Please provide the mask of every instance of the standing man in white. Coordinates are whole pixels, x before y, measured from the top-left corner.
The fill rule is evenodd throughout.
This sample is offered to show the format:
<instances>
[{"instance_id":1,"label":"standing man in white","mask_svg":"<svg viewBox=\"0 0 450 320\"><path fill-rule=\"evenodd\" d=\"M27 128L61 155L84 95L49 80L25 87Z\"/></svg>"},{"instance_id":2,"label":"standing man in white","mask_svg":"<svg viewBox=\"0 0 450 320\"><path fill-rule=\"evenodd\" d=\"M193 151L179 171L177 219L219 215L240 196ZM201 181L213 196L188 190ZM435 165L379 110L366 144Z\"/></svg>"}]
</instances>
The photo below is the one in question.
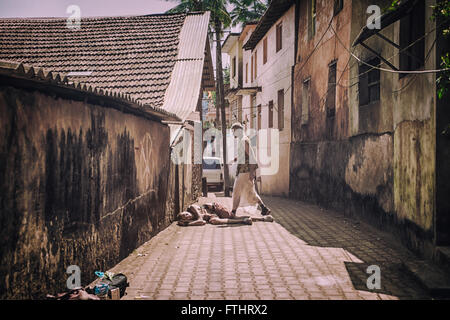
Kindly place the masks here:
<instances>
[{"instance_id":1,"label":"standing man in white","mask_svg":"<svg viewBox=\"0 0 450 320\"><path fill-rule=\"evenodd\" d=\"M256 191L255 186L256 170L258 167L253 149L251 146L249 138L245 135L243 126L239 123L234 123L231 128L234 136L238 141L238 157L233 160L238 161L236 176L236 179L234 183L232 200L233 206L231 216L235 217L237 208L238 208L242 197L244 197L250 205L259 204L262 215L269 215L271 211L263 202Z\"/></svg>"}]
</instances>

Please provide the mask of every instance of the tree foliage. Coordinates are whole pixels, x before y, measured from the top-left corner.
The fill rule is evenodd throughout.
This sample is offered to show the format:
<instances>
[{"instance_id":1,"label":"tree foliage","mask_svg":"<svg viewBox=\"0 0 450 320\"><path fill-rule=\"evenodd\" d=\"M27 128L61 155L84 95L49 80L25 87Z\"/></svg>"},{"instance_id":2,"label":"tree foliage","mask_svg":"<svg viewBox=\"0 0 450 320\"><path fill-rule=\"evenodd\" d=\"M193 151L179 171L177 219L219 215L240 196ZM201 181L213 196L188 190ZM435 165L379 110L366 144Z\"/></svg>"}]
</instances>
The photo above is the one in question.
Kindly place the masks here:
<instances>
[{"instance_id":1,"label":"tree foliage","mask_svg":"<svg viewBox=\"0 0 450 320\"><path fill-rule=\"evenodd\" d=\"M255 21L259 20L266 10L271 0L229 0L230 4L234 6L230 14L232 21L232 25L235 26L241 23L245 24L247 22Z\"/></svg>"},{"instance_id":2,"label":"tree foliage","mask_svg":"<svg viewBox=\"0 0 450 320\"><path fill-rule=\"evenodd\" d=\"M165 0L168 1L178 2L179 4L173 8L167 11L166 13L184 13L200 11L211 11L211 20L212 24L210 26L211 30L215 29L213 25L214 21L220 21L223 26L221 27L226 28L230 26L232 22L230 15L226 7L228 0Z\"/></svg>"},{"instance_id":3,"label":"tree foliage","mask_svg":"<svg viewBox=\"0 0 450 320\"><path fill-rule=\"evenodd\" d=\"M450 1L446 0L441 0L436 3L436 5L432 6L433 9L432 20L438 21L435 23L440 23L441 19L443 21L439 31L444 38L448 38L450 34ZM436 80L437 84L437 90L438 98L441 99L444 95L448 93L450 85L450 71L446 71L440 73ZM450 69L450 59L449 52L446 52L441 55L440 67L443 69Z\"/></svg>"},{"instance_id":4,"label":"tree foliage","mask_svg":"<svg viewBox=\"0 0 450 320\"><path fill-rule=\"evenodd\" d=\"M450 0L437 0L436 5L430 7L434 10L430 19L436 22L439 26L436 37L440 37L441 36L447 39L450 34ZM450 83L450 71L448 70L439 73L436 80L437 88L437 94L439 99L443 98L445 94L449 91ZM450 69L450 61L449 52L445 52L441 54L440 68L445 69ZM397 9L402 2L401 0L393 0L390 5L390 6L385 9L385 11L392 11Z\"/></svg>"}]
</instances>

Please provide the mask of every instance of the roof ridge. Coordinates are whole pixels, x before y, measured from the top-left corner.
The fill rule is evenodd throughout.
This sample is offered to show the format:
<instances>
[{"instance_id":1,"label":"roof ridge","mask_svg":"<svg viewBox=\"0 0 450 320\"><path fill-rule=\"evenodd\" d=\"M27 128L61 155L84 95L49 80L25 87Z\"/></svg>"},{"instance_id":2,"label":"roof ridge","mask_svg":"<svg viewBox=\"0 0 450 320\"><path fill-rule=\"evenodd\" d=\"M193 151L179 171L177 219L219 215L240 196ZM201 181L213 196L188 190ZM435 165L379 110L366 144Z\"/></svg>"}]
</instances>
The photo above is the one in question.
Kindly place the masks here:
<instances>
[{"instance_id":1,"label":"roof ridge","mask_svg":"<svg viewBox=\"0 0 450 320\"><path fill-rule=\"evenodd\" d=\"M178 15L180 16L187 15L205 13L203 12L181 13L162 13L146 14L132 15L134 14L129 15L107 16L89 16L81 17L81 20L91 20L106 19L129 18L149 17L158 16L174 16ZM66 21L69 17L2 17L0 20L12 20L23 21L30 20L34 21L39 20L46 20L53 21L62 20Z\"/></svg>"},{"instance_id":2,"label":"roof ridge","mask_svg":"<svg viewBox=\"0 0 450 320\"><path fill-rule=\"evenodd\" d=\"M131 94L119 90L102 88L95 85L89 84L79 81L70 80L65 73L57 72L31 65L7 60L0 60L0 73L6 71L6 74L17 75L33 80L47 81L54 85L75 89L88 93L92 93L100 96L107 97L123 101L133 105L138 109L145 112L145 109L149 109L159 114L175 118L179 118L176 115L161 108L152 106L139 101Z\"/></svg>"}]
</instances>

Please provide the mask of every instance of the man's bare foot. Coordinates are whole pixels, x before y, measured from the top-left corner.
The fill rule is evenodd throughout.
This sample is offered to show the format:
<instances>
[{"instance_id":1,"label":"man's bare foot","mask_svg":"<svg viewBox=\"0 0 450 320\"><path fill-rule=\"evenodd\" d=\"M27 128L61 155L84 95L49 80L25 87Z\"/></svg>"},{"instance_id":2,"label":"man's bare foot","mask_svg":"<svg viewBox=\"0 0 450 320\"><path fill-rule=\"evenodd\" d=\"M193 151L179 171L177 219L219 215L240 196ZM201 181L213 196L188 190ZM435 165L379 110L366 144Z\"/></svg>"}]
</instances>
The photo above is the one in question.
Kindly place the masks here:
<instances>
[{"instance_id":1,"label":"man's bare foot","mask_svg":"<svg viewBox=\"0 0 450 320\"><path fill-rule=\"evenodd\" d=\"M236 217L236 210L232 210L230 215L230 219L235 219Z\"/></svg>"}]
</instances>

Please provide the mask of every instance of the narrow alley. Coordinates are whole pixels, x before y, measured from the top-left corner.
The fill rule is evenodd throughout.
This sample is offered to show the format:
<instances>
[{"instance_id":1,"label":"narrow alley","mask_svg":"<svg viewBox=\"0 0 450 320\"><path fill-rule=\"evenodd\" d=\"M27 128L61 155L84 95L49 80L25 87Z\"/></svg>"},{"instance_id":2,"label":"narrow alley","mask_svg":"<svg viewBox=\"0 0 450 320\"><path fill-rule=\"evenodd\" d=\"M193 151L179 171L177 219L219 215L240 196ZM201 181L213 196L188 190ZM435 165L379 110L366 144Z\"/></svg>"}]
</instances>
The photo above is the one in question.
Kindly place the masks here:
<instances>
[{"instance_id":1,"label":"narrow alley","mask_svg":"<svg viewBox=\"0 0 450 320\"><path fill-rule=\"evenodd\" d=\"M395 244L387 235L362 222L347 218L341 214L297 201L274 197L263 198L272 209L275 222L256 222L248 226L216 226L208 224L200 227L181 227L174 223L155 237L137 249L133 253L109 271L127 273L131 285L122 299L140 300L151 299L234 299L297 299L330 299L334 300L345 299L357 300L362 299L426 299L430 298L424 289L402 269L402 262L417 259L409 251ZM366 271L369 265L379 265L381 273L381 289L369 290L366 285L369 275ZM199 204L214 201L230 206L231 198L218 197L214 198L200 198ZM238 215L259 214L253 207L238 209Z\"/></svg>"},{"instance_id":2,"label":"narrow alley","mask_svg":"<svg viewBox=\"0 0 450 320\"><path fill-rule=\"evenodd\" d=\"M147 309L150 300L171 300L163 312L178 310L174 317L202 315L171 308L176 305L189 309L191 300L204 309L211 299L215 305L257 306L257 300L286 305L309 300L450 300L450 0L248 0L167 0L95 1L81 0L56 6L53 0L41 0L39 6L31 6L28 0L2 0L0 7L0 249L0 300L129 300L144 300ZM215 317L239 314L225 311ZM273 319L275 308L264 319Z\"/></svg>"}]
</instances>

